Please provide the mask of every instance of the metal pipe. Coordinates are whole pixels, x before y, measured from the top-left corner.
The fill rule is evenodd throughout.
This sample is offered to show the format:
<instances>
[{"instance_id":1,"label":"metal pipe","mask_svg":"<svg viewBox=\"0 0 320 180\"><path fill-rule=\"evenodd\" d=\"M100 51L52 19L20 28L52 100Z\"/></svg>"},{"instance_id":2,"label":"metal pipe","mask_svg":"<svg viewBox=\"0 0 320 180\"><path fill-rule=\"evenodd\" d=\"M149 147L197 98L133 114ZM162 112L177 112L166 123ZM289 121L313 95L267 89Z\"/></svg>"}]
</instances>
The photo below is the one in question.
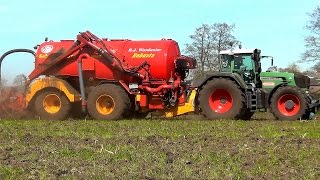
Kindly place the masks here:
<instances>
[{"instance_id":1,"label":"metal pipe","mask_svg":"<svg viewBox=\"0 0 320 180\"><path fill-rule=\"evenodd\" d=\"M90 57L89 56L88 54L81 54L78 59L78 72L80 87L81 99L81 103L82 111L85 112L86 112L86 105L87 105L86 101L86 97L84 87L84 83L82 67L82 59L86 59Z\"/></svg>"},{"instance_id":2,"label":"metal pipe","mask_svg":"<svg viewBox=\"0 0 320 180\"><path fill-rule=\"evenodd\" d=\"M13 53L22 52L29 53L35 56L36 53L32 50L28 49L14 49L10 50L4 53L0 58L0 86L2 82L1 81L2 77L1 76L1 70L2 62L6 56L7 56Z\"/></svg>"},{"instance_id":3,"label":"metal pipe","mask_svg":"<svg viewBox=\"0 0 320 180\"><path fill-rule=\"evenodd\" d=\"M172 87L172 85L160 85L160 86L156 88L152 88L147 86L140 85L139 88L141 88L151 93L154 93L159 92L163 89L171 89Z\"/></svg>"},{"instance_id":4,"label":"metal pipe","mask_svg":"<svg viewBox=\"0 0 320 180\"><path fill-rule=\"evenodd\" d=\"M181 83L181 77L179 76L177 76L177 79L171 84L173 85L166 85L168 84L160 85L160 86L156 88L152 88L148 86L146 86L140 85L139 88L142 89L146 90L147 92L154 93L159 92L164 89L174 89L178 88L178 87Z\"/></svg>"}]
</instances>

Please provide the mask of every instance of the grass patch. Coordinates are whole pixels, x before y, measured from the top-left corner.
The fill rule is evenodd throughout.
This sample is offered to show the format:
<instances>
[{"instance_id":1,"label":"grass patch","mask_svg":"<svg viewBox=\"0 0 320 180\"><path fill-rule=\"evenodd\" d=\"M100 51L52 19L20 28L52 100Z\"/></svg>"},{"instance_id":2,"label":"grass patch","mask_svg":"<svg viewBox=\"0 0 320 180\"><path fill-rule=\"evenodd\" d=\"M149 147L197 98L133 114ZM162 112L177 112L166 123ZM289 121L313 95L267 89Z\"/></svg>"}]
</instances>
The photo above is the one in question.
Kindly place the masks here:
<instances>
[{"instance_id":1,"label":"grass patch","mask_svg":"<svg viewBox=\"0 0 320 180\"><path fill-rule=\"evenodd\" d=\"M0 179L31 178L49 179L54 178L82 178L87 179L91 178L152 179L183 179L242 178L297 178L315 179L320 178L320 125L318 120L305 122L293 121L244 121L222 120L215 121L201 120L138 120L106 121L52 121L30 120L0 120Z\"/></svg>"}]
</instances>

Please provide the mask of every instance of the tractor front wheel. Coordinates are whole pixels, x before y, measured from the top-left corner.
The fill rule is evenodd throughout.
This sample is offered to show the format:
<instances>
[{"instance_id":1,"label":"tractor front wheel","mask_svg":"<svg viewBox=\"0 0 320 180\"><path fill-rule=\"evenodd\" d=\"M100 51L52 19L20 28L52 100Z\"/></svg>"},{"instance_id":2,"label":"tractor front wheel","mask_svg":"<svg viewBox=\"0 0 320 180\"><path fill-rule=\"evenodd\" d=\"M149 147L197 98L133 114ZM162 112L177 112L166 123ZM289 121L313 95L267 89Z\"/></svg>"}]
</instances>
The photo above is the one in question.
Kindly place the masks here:
<instances>
[{"instance_id":1,"label":"tractor front wheel","mask_svg":"<svg viewBox=\"0 0 320 180\"><path fill-rule=\"evenodd\" d=\"M114 84L103 84L98 86L91 91L88 96L87 105L88 112L92 118L102 120L117 120L123 118L130 108L130 100L127 93L125 92L123 88Z\"/></svg>"},{"instance_id":2,"label":"tractor front wheel","mask_svg":"<svg viewBox=\"0 0 320 180\"><path fill-rule=\"evenodd\" d=\"M302 92L297 88L289 86L283 86L285 87L280 87L272 96L271 101L271 105L270 105L272 112L277 119L286 120L296 120L300 118L305 114L307 107L307 103Z\"/></svg>"},{"instance_id":3,"label":"tractor front wheel","mask_svg":"<svg viewBox=\"0 0 320 180\"><path fill-rule=\"evenodd\" d=\"M71 105L69 101L63 93L57 90L49 89L51 90L44 90L40 92L39 93L36 98L34 106L37 113L40 117L41 119L56 120L63 120L67 118L70 114Z\"/></svg>"},{"instance_id":4,"label":"tractor front wheel","mask_svg":"<svg viewBox=\"0 0 320 180\"><path fill-rule=\"evenodd\" d=\"M242 108L244 101L241 90L239 88L234 82L228 79L218 78L220 79L214 79L210 81L206 84L204 86L200 91L199 96L199 106L201 110L206 117L210 119L232 119L236 118Z\"/></svg>"}]
</instances>

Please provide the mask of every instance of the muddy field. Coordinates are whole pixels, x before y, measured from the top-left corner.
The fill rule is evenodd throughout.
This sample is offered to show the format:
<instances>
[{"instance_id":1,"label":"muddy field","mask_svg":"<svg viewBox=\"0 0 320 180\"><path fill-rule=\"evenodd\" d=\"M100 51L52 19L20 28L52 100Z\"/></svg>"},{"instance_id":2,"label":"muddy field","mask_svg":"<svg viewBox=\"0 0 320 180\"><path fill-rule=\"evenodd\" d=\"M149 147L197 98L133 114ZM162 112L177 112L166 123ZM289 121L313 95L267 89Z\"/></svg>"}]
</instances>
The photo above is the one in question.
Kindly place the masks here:
<instances>
[{"instance_id":1,"label":"muddy field","mask_svg":"<svg viewBox=\"0 0 320 180\"><path fill-rule=\"evenodd\" d=\"M320 121L288 121L262 120L265 115L257 117L251 121L217 120L216 121L188 119L168 120L126 120L109 122L89 120L52 121L34 120L0 120L0 179L40 179L70 178L85 179L97 178L106 179L179 179L183 178L202 179L222 178L235 179L242 178L267 179L278 177L285 179L289 178L302 179L320 179Z\"/></svg>"}]
</instances>

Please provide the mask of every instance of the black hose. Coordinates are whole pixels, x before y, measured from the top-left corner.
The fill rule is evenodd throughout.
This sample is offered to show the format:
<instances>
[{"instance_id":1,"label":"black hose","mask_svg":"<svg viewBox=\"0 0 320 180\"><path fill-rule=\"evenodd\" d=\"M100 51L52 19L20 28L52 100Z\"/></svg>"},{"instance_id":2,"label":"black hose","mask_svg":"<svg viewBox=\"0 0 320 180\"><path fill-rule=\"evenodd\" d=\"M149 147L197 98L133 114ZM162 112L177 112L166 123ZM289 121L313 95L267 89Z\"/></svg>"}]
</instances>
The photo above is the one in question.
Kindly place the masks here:
<instances>
[{"instance_id":1,"label":"black hose","mask_svg":"<svg viewBox=\"0 0 320 180\"><path fill-rule=\"evenodd\" d=\"M7 56L13 53L22 52L33 54L35 57L36 53L32 50L28 49L13 49L11 50L10 50L3 54L0 58L0 86L1 84L1 70L2 62L6 56Z\"/></svg>"},{"instance_id":2,"label":"black hose","mask_svg":"<svg viewBox=\"0 0 320 180\"><path fill-rule=\"evenodd\" d=\"M86 112L86 99L84 85L83 73L82 68L82 59L79 59L78 62L78 72L80 87L81 98L81 102L82 112Z\"/></svg>"}]
</instances>

